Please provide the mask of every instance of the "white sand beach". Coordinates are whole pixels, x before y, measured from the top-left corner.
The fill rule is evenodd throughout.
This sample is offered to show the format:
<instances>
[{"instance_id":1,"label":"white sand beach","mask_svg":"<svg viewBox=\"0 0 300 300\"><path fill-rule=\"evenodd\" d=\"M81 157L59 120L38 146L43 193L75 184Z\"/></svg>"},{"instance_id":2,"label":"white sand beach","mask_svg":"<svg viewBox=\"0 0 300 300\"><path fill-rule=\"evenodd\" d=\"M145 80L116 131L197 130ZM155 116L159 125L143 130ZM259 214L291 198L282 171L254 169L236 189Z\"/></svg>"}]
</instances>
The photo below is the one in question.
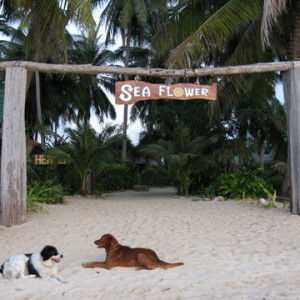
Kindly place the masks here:
<instances>
[{"instance_id":1,"label":"white sand beach","mask_svg":"<svg viewBox=\"0 0 300 300\"><path fill-rule=\"evenodd\" d=\"M64 205L45 205L46 213L30 213L26 224L8 228L0 225L0 263L11 254L39 251L46 244L54 245L65 256L59 266L59 274L69 281L65 284L33 278L19 279L11 281L0 277L0 296L2 300L77 299L116 299L135 300L223 299L254 300L300 299L300 216L291 216L288 209L279 208L271 209L264 209L245 202L233 201L203 201L193 198L176 197L174 188L154 188L147 192L126 191L110 193L101 198L66 197ZM132 247L153 248L161 259L170 262L184 261L184 265L173 269L137 270L132 268L96 269L85 269L80 266L82 262L95 260L104 261L105 251L96 247L93 241L106 233L111 233L123 244Z\"/></svg>"}]
</instances>

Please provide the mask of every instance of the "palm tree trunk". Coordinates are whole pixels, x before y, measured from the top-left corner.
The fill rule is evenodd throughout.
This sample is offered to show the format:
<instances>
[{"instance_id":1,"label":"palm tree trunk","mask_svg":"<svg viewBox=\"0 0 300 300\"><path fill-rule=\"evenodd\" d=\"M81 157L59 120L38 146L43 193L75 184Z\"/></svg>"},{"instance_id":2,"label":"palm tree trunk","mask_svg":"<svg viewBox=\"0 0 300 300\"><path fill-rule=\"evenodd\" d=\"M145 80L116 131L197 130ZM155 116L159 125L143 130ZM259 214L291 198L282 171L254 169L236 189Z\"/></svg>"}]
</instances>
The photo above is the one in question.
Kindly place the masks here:
<instances>
[{"instance_id":1,"label":"palm tree trunk","mask_svg":"<svg viewBox=\"0 0 300 300\"><path fill-rule=\"evenodd\" d=\"M39 71L35 71L36 87L36 99L37 117L38 123L42 128L43 123L42 118L41 101L40 82L40 76ZM45 136L44 131L41 127L40 129L41 139L41 144L43 149L45 149Z\"/></svg>"},{"instance_id":2,"label":"palm tree trunk","mask_svg":"<svg viewBox=\"0 0 300 300\"><path fill-rule=\"evenodd\" d=\"M290 42L289 54L289 55L293 61L299 61L300 59L300 5L299 1L296 1L294 6L293 9L293 24Z\"/></svg>"},{"instance_id":3,"label":"palm tree trunk","mask_svg":"<svg viewBox=\"0 0 300 300\"><path fill-rule=\"evenodd\" d=\"M288 150L287 167L286 166L285 176L282 185L281 189L282 191L282 196L286 198L290 198L291 194L291 190L290 183L291 185L290 174L290 165L289 152Z\"/></svg>"},{"instance_id":4,"label":"palm tree trunk","mask_svg":"<svg viewBox=\"0 0 300 300\"><path fill-rule=\"evenodd\" d=\"M127 157L127 137L128 117L128 105L124 103L123 127L123 131L122 150L122 161L123 163L126 161ZM125 40L123 43L125 50L125 60L124 65L126 69L129 65L130 53L130 45L131 33L130 28L127 29L127 33L125 39ZM127 81L129 78L128 74L124 76L125 81Z\"/></svg>"},{"instance_id":5,"label":"palm tree trunk","mask_svg":"<svg viewBox=\"0 0 300 300\"><path fill-rule=\"evenodd\" d=\"M84 174L82 177L81 187L80 192L81 195L87 195L88 193L88 174Z\"/></svg>"},{"instance_id":6,"label":"palm tree trunk","mask_svg":"<svg viewBox=\"0 0 300 300\"><path fill-rule=\"evenodd\" d=\"M265 157L265 147L262 145L260 148L260 158L259 156L260 164L261 168L264 168L265 160L264 155Z\"/></svg>"}]
</instances>

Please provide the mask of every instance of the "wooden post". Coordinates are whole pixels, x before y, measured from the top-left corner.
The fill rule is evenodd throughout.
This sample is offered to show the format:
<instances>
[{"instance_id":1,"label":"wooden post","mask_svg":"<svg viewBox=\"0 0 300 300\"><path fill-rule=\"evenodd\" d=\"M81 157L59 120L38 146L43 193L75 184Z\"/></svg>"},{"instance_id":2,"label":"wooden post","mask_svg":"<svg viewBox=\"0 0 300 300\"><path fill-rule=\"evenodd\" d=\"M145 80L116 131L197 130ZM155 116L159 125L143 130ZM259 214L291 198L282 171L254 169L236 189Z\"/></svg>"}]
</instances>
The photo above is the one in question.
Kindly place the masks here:
<instances>
[{"instance_id":1,"label":"wooden post","mask_svg":"<svg viewBox=\"0 0 300 300\"><path fill-rule=\"evenodd\" d=\"M26 91L27 69L18 67L10 67L6 69L5 83L3 131L2 136L1 169L1 187L0 224L7 226L18 225L26 222L27 209L26 196L26 151L25 128L25 101Z\"/></svg>"},{"instance_id":2,"label":"wooden post","mask_svg":"<svg viewBox=\"0 0 300 300\"><path fill-rule=\"evenodd\" d=\"M126 104L124 104L123 123L123 127L122 144L122 153L121 155L122 159L122 163L125 163L127 159L127 136L128 118L128 105Z\"/></svg>"},{"instance_id":3,"label":"wooden post","mask_svg":"<svg viewBox=\"0 0 300 300\"><path fill-rule=\"evenodd\" d=\"M300 63L294 63L294 68L284 73L283 78L284 97L285 99L287 116L288 126L288 149L289 153L288 166L290 174L290 182L291 193L290 197L291 209L291 213L294 214L300 215Z\"/></svg>"}]
</instances>

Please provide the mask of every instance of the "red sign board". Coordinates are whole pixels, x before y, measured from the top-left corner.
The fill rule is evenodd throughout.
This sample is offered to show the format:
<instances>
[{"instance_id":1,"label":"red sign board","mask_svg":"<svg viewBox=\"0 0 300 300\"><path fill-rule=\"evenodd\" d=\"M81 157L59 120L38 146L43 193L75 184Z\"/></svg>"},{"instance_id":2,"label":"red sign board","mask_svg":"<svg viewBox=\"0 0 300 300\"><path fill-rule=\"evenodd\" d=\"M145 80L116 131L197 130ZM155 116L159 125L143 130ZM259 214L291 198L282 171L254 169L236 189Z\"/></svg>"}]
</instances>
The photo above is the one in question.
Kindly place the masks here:
<instances>
[{"instance_id":1,"label":"red sign board","mask_svg":"<svg viewBox=\"0 0 300 300\"><path fill-rule=\"evenodd\" d=\"M128 81L116 82L115 87L115 104L131 104L143 100L173 99L178 100L206 99L207 100L216 100L217 96L217 84L209 85L204 85L183 83L171 85L161 84L152 84L145 82L133 80L134 81Z\"/></svg>"}]
</instances>

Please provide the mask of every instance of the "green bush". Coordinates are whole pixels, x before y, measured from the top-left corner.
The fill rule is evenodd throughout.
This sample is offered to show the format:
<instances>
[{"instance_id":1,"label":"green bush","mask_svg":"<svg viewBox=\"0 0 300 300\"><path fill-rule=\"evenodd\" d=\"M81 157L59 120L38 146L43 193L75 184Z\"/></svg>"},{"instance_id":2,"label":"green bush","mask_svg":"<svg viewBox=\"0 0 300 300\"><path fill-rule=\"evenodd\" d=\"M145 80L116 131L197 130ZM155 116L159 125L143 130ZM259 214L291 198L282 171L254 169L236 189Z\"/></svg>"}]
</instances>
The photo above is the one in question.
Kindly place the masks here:
<instances>
[{"instance_id":1,"label":"green bush","mask_svg":"<svg viewBox=\"0 0 300 300\"><path fill-rule=\"evenodd\" d=\"M92 193L100 194L104 191L110 191L131 189L136 182L137 175L137 171L135 165L131 163L124 164L104 164L96 171L92 174Z\"/></svg>"},{"instance_id":2,"label":"green bush","mask_svg":"<svg viewBox=\"0 0 300 300\"><path fill-rule=\"evenodd\" d=\"M42 184L38 181L32 181L27 187L27 209L30 210L37 210L39 206L35 204L38 202L40 203L51 204L63 203L63 190L62 186L51 181L48 181L43 184Z\"/></svg>"},{"instance_id":3,"label":"green bush","mask_svg":"<svg viewBox=\"0 0 300 300\"><path fill-rule=\"evenodd\" d=\"M49 181L53 183L59 183L63 188L65 194L73 194L78 192L78 186L80 183L80 179L78 175L74 170L73 165L37 165L27 164L27 175L28 185L37 181L43 183Z\"/></svg>"},{"instance_id":4,"label":"green bush","mask_svg":"<svg viewBox=\"0 0 300 300\"><path fill-rule=\"evenodd\" d=\"M55 167L52 165L36 165L29 163L27 165L27 178L28 184L35 181L46 182L44 181L52 180L57 178L57 174L56 167Z\"/></svg>"},{"instance_id":5,"label":"green bush","mask_svg":"<svg viewBox=\"0 0 300 300\"><path fill-rule=\"evenodd\" d=\"M201 186L197 191L196 189L193 193L193 195L199 195L203 197L208 197L212 198L218 195L218 191L217 186L216 184L211 184L207 186Z\"/></svg>"},{"instance_id":6,"label":"green bush","mask_svg":"<svg viewBox=\"0 0 300 300\"><path fill-rule=\"evenodd\" d=\"M258 175L261 171L260 169L250 170L246 169L242 169L236 172L228 174L222 174L217 182L217 193L227 199L229 198L234 199L254 198L263 197L268 197L269 195L274 193L273 189L260 177Z\"/></svg>"},{"instance_id":7,"label":"green bush","mask_svg":"<svg viewBox=\"0 0 300 300\"><path fill-rule=\"evenodd\" d=\"M145 185L154 186L162 186L171 185L171 181L169 177L168 172L165 168L161 167L153 168L155 167L147 167L146 169L142 171L140 176L141 180L141 184Z\"/></svg>"},{"instance_id":8,"label":"green bush","mask_svg":"<svg viewBox=\"0 0 300 300\"><path fill-rule=\"evenodd\" d=\"M277 171L273 166L266 166L264 169L262 176L263 179L265 180L267 184L271 186L280 194L285 177L285 172L282 173Z\"/></svg>"}]
</instances>

